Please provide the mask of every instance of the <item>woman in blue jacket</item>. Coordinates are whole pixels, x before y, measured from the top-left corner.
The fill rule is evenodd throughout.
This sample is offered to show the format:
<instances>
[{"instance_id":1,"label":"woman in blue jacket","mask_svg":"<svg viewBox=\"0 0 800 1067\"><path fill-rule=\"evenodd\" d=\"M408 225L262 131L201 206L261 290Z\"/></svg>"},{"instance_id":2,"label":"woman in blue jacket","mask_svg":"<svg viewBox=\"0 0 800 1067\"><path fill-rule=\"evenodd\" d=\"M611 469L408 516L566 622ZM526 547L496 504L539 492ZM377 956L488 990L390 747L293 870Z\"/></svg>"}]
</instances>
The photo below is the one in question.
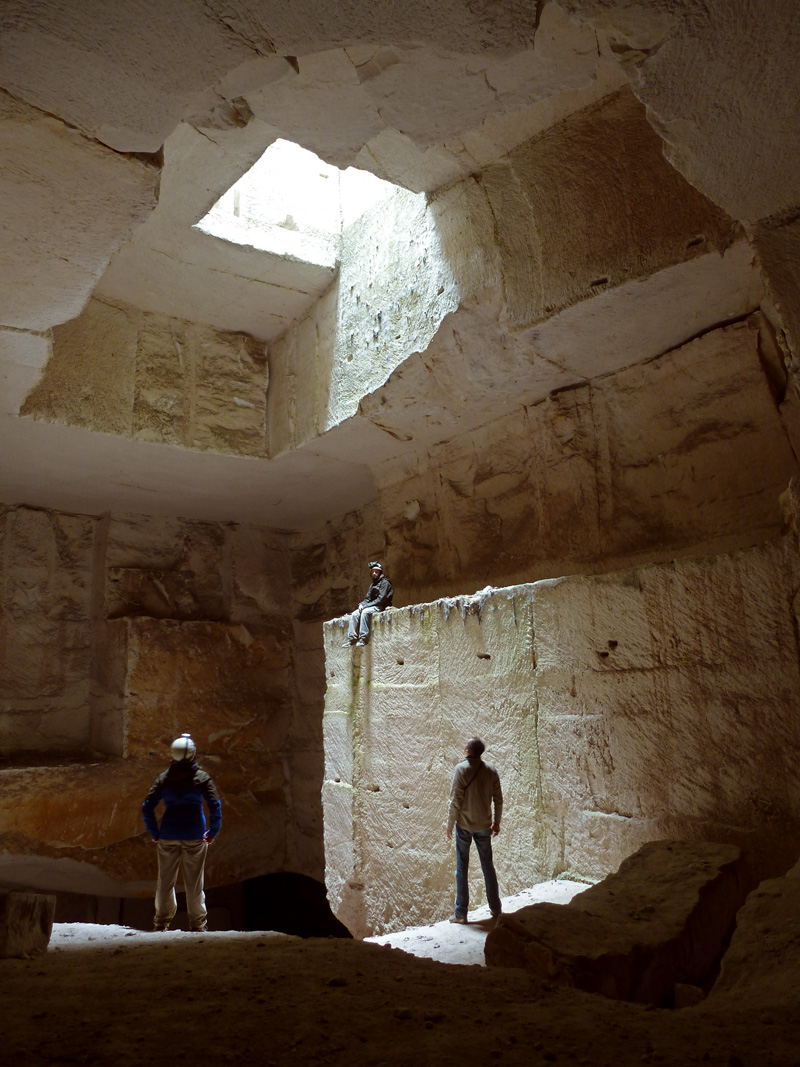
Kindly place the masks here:
<instances>
[{"instance_id":1,"label":"woman in blue jacket","mask_svg":"<svg viewBox=\"0 0 800 1067\"><path fill-rule=\"evenodd\" d=\"M218 834L221 826L221 802L215 785L209 774L201 769L195 761L196 747L189 734L185 733L171 745L172 765L155 780L142 806L145 824L158 850L158 878L155 899L154 931L166 931L177 910L175 887L180 868L184 885L190 930L201 932L208 928L204 889L204 867L208 846ZM155 816L155 809L162 800L165 809L159 826ZM204 799L209 811L210 825L207 830L203 806Z\"/></svg>"}]
</instances>

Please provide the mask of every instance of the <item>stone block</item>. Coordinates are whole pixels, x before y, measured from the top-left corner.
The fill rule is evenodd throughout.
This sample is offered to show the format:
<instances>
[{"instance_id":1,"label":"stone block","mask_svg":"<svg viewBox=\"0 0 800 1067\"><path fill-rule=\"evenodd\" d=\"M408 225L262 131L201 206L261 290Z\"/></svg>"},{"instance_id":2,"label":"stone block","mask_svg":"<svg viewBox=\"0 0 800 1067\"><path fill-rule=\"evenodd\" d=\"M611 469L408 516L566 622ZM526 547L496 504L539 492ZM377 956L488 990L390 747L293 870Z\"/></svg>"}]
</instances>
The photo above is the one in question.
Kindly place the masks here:
<instances>
[{"instance_id":1,"label":"stone block","mask_svg":"<svg viewBox=\"0 0 800 1067\"><path fill-rule=\"evenodd\" d=\"M26 958L46 952L52 931L56 900L55 896L42 894L18 892L0 892L0 958Z\"/></svg>"},{"instance_id":2,"label":"stone block","mask_svg":"<svg viewBox=\"0 0 800 1067\"><path fill-rule=\"evenodd\" d=\"M800 862L783 877L764 881L748 897L737 916L736 927L730 945L722 959L720 976L709 994L709 1002L722 1003L727 999L746 1000L748 1006L774 1009L784 1003L796 1009L798 988L800 984Z\"/></svg>"},{"instance_id":3,"label":"stone block","mask_svg":"<svg viewBox=\"0 0 800 1067\"><path fill-rule=\"evenodd\" d=\"M549 313L592 295L592 285L615 285L685 259L687 242L702 233L712 246L725 247L734 223L665 162L660 141L632 93L624 91L609 97L589 113L579 112L511 153L508 161L486 169L481 178L495 213L506 282L509 323L518 328L546 318ZM624 214L632 228L622 236L614 221ZM526 205L537 204L535 220ZM597 199L598 182L604 189L604 198ZM510 169L517 181L512 185L507 176Z\"/></svg>"},{"instance_id":4,"label":"stone block","mask_svg":"<svg viewBox=\"0 0 800 1067\"><path fill-rule=\"evenodd\" d=\"M536 877L540 824L529 817L538 802L535 718L530 697L531 633L527 591L521 590L485 591L483 595L394 610L376 618L371 641L364 650L339 649L338 622L325 627L328 675L325 718L326 776L352 784L350 839L363 926L358 934L443 918L452 907L452 846L446 843L444 834L453 768L462 756L465 739L477 733L487 737L487 759L498 762L503 771L514 832L498 842L498 861L503 870L504 889L510 893ZM337 877L334 850L327 849L328 884ZM475 903L483 901L483 885L475 880Z\"/></svg>"},{"instance_id":5,"label":"stone block","mask_svg":"<svg viewBox=\"0 0 800 1067\"><path fill-rule=\"evenodd\" d=\"M671 559L676 547L699 554L753 543L779 534L777 500L797 465L760 360L759 315L746 320L713 330L648 360L644 343L633 338L624 365L595 359L597 335L618 338L617 323L594 327L586 343L578 344L574 330L565 330L575 348L572 370L590 379L589 384L552 393L555 382L526 406L524 414L489 416L480 428L469 428L465 417L451 429L448 441L431 443L429 460L410 465L381 495L391 572L399 587L414 588L416 596L440 596L443 590L478 587L501 571L509 580L596 569L613 569L632 556ZM392 378L360 407L395 433L416 436L422 428L411 420L417 410L397 402ZM487 384L477 368L466 367L460 351L440 357L451 374L496 398L503 383ZM531 388L530 355L520 348L519 364L506 374L517 390ZM412 389L426 397L426 411L434 402L435 384L422 379ZM460 321L451 323L460 337L473 339L479 324ZM423 357L436 366L436 383L442 380L434 351L444 330ZM437 404L437 420L452 417L454 381L442 416ZM413 356L402 367L404 389L409 386ZM742 295L741 315L752 309L751 294ZM742 250L730 251L744 270ZM498 344L486 337L480 353ZM462 385L458 403L469 410ZM566 354L555 360L561 367L571 362ZM532 335L539 351L541 326ZM727 316L729 291L719 313ZM413 516L404 514L410 500L415 504ZM744 529L752 531L751 541L740 538ZM697 279L697 292L705 290L705 281Z\"/></svg>"},{"instance_id":6,"label":"stone block","mask_svg":"<svg viewBox=\"0 0 800 1067\"><path fill-rule=\"evenodd\" d=\"M363 650L342 648L343 620L324 625L327 688L325 709L327 777L351 784L353 793L351 837L365 916L381 929L389 913L397 926L444 916L452 897L447 854L438 852L454 766L469 735L482 736L501 777L505 797L504 826L495 853L504 895L566 871L602 878L648 841L666 839L728 841L741 846L762 876L783 868L797 852L793 827L800 798L788 756L800 743L793 591L800 580L795 537L790 536L740 553L679 561L594 577L572 576L392 610L375 619L372 641ZM397 862L400 840L406 863ZM477 878L476 903L483 897Z\"/></svg>"},{"instance_id":7,"label":"stone block","mask_svg":"<svg viewBox=\"0 0 800 1067\"><path fill-rule=\"evenodd\" d=\"M665 1006L673 997L676 983L701 986L708 980L726 944L747 891L747 872L738 848L728 845L660 841L648 843L622 864L617 872L574 898L568 905L536 904L502 917L486 939L485 954L489 966L522 967L541 979L622 1000Z\"/></svg>"},{"instance_id":8,"label":"stone block","mask_svg":"<svg viewBox=\"0 0 800 1067\"><path fill-rule=\"evenodd\" d=\"M295 684L298 700L307 704L318 708L321 697L325 689L325 665L321 647L302 649L295 643L293 656L295 671Z\"/></svg>"},{"instance_id":9,"label":"stone block","mask_svg":"<svg viewBox=\"0 0 800 1067\"><path fill-rule=\"evenodd\" d=\"M225 565L228 547L225 532L218 524L166 522L162 530L154 529L154 523L144 520L110 521L105 594L105 612L107 617L142 616L188 620L220 620L228 617L228 584ZM142 546L152 545L153 554L149 561Z\"/></svg>"},{"instance_id":10,"label":"stone block","mask_svg":"<svg viewBox=\"0 0 800 1067\"><path fill-rule=\"evenodd\" d=\"M688 560L596 579L574 578L536 584L534 602L538 736L544 774L545 806L568 802L574 852L584 854L580 812L661 823L660 836L682 836L689 825L704 824L710 837L731 825L753 826L753 848L769 856L741 783L757 790L761 803L793 809L799 798L783 754L796 746L796 717L779 709L796 706L797 665L792 651L794 622L789 597L797 562L791 538L744 553L708 559ZM753 785L752 768L757 767L758 787ZM785 608L776 613L773 606L783 599Z\"/></svg>"},{"instance_id":11,"label":"stone block","mask_svg":"<svg viewBox=\"0 0 800 1067\"><path fill-rule=\"evenodd\" d=\"M43 373L41 381L26 400L23 412L48 421L69 423L99 432L130 436L132 427L132 408L136 370L137 338L140 316L136 313L111 306L96 299L90 299L79 315L53 330L52 355Z\"/></svg>"},{"instance_id":12,"label":"stone block","mask_svg":"<svg viewBox=\"0 0 800 1067\"><path fill-rule=\"evenodd\" d=\"M763 526L793 471L796 462L763 367L757 315L687 342L652 363L635 365L595 382L592 393L597 432L606 449L600 488L608 518L614 527L609 537L618 552L641 546L643 533L650 542L679 530L689 543L701 543L706 531L715 527L723 536L741 529L745 513L753 526ZM731 450L735 450L736 461L731 463Z\"/></svg>"},{"instance_id":13,"label":"stone block","mask_svg":"<svg viewBox=\"0 0 800 1067\"><path fill-rule=\"evenodd\" d=\"M36 333L30 333L14 329L4 329L0 327L0 379L3 383L3 393L1 401L3 414L17 415L26 395L35 385L52 352L52 341L50 337Z\"/></svg>"},{"instance_id":14,"label":"stone block","mask_svg":"<svg viewBox=\"0 0 800 1067\"><path fill-rule=\"evenodd\" d=\"M325 882L332 908L339 919L358 937L367 936L368 928L365 922L363 892L364 886L356 869L356 852L353 831L354 818L353 807L353 789L349 784L324 781L322 791L324 816Z\"/></svg>"},{"instance_id":15,"label":"stone block","mask_svg":"<svg viewBox=\"0 0 800 1067\"><path fill-rule=\"evenodd\" d=\"M286 846L287 868L293 871L301 871L320 880L324 880L324 849L321 786L323 757L319 746L312 749L302 749L295 746L286 754L285 763L287 790L288 824L286 830Z\"/></svg>"},{"instance_id":16,"label":"stone block","mask_svg":"<svg viewBox=\"0 0 800 1067\"><path fill-rule=\"evenodd\" d=\"M166 570L176 566L181 559L187 531L187 524L180 519L157 516L135 515L113 515L109 517L106 550L106 564L108 568L149 568Z\"/></svg>"},{"instance_id":17,"label":"stone block","mask_svg":"<svg viewBox=\"0 0 800 1067\"><path fill-rule=\"evenodd\" d=\"M530 675L532 652L532 636L527 599L524 593L517 599L510 589L500 594L494 590L488 590L471 598L459 598L448 611L449 601L444 604L447 625L439 626L440 687L450 703L491 706L501 699L518 691L520 679Z\"/></svg>"},{"instance_id":18,"label":"stone block","mask_svg":"<svg viewBox=\"0 0 800 1067\"><path fill-rule=\"evenodd\" d=\"M233 598L230 621L247 623L259 619L265 614L278 614L285 610L284 591L290 579L287 546L282 540L281 535L270 532L268 536L262 528L252 526L236 525L229 532L232 559L231 563L233 578Z\"/></svg>"},{"instance_id":19,"label":"stone block","mask_svg":"<svg viewBox=\"0 0 800 1067\"><path fill-rule=\"evenodd\" d=\"M180 622L139 617L111 622L108 628L125 627L128 670L126 682L127 755L143 756L185 730L192 732L201 752L219 752L227 756L236 751L278 749L290 718L288 631L277 628L253 634L246 627L210 622Z\"/></svg>"},{"instance_id":20,"label":"stone block","mask_svg":"<svg viewBox=\"0 0 800 1067\"><path fill-rule=\"evenodd\" d=\"M92 519L19 507L0 511L0 580L4 592L0 606L0 744L6 752L49 748L62 751L86 749L89 737L88 697L92 650L90 629L94 525Z\"/></svg>"}]
</instances>

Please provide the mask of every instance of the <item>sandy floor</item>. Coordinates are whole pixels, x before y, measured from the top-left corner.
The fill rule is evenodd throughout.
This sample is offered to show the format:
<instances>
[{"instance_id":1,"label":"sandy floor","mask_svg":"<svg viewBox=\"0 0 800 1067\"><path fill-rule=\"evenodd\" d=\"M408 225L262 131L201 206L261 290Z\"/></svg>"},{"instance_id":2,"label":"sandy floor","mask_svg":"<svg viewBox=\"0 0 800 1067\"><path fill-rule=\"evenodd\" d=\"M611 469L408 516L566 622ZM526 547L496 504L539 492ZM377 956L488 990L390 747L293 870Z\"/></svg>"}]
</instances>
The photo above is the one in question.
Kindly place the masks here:
<instances>
[{"instance_id":1,"label":"sandy floor","mask_svg":"<svg viewBox=\"0 0 800 1067\"><path fill-rule=\"evenodd\" d=\"M151 934L117 927L72 924L56 926L49 952L32 960L0 960L0 1016L3 1021L3 1060L14 1067L64 1067L81 1064L121 1067L175 1067L175 1063L264 1067L335 1065L339 1067L463 1066L464 1061L524 1067L555 1064L608 1067L672 1064L684 1067L796 1067L800 1061L800 1016L795 995L765 1011L742 996L677 1011L655 1010L548 985L522 971L470 966L486 926L478 911L469 927L442 924L392 935L389 945L337 939L301 939L270 933ZM449 962L423 958L390 946L399 942L415 951L446 956Z\"/></svg>"}]
</instances>

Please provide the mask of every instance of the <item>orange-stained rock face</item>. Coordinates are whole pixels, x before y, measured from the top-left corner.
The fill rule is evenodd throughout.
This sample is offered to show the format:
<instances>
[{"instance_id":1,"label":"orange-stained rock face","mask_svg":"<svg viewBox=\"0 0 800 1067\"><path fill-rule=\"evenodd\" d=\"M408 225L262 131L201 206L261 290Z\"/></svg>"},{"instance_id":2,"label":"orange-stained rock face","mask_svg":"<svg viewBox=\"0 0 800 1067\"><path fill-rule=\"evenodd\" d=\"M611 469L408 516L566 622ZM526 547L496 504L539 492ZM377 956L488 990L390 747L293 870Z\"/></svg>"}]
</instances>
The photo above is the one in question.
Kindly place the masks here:
<instances>
[{"instance_id":1,"label":"orange-stained rock face","mask_svg":"<svg viewBox=\"0 0 800 1067\"><path fill-rule=\"evenodd\" d=\"M10 857L17 856L25 870L25 860L36 856L45 881L54 889L122 896L150 885L155 875L155 854L141 818L141 805L154 779L170 764L166 746L154 744L157 754L123 760L112 759L90 763L60 761L59 765L0 770L3 788L0 806L0 839L4 854L0 878L14 881ZM259 736L253 731L223 756L205 753L198 730L199 761L215 780L223 802L223 831L209 854L207 873L209 885L226 884L285 867L287 836L291 833L284 762L276 740L275 749L269 749L263 727Z\"/></svg>"}]
</instances>

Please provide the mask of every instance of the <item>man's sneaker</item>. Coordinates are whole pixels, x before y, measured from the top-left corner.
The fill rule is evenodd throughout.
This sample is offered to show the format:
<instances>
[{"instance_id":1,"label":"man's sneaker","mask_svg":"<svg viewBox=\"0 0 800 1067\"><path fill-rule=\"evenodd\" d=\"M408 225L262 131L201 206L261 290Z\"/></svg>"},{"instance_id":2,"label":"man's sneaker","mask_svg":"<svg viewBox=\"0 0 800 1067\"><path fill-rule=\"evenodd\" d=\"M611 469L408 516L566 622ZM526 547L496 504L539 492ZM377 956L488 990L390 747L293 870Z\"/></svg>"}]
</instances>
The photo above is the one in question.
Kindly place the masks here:
<instances>
[{"instance_id":1,"label":"man's sneaker","mask_svg":"<svg viewBox=\"0 0 800 1067\"><path fill-rule=\"evenodd\" d=\"M358 647L363 647L366 645L366 641L362 640L358 640L356 643L357 648Z\"/></svg>"},{"instance_id":2,"label":"man's sneaker","mask_svg":"<svg viewBox=\"0 0 800 1067\"><path fill-rule=\"evenodd\" d=\"M194 925L190 928L192 932L207 932L207 923L203 923L202 925Z\"/></svg>"},{"instance_id":3,"label":"man's sneaker","mask_svg":"<svg viewBox=\"0 0 800 1067\"><path fill-rule=\"evenodd\" d=\"M343 643L342 647L346 648L351 647L355 645L355 640L347 640Z\"/></svg>"},{"instance_id":4,"label":"man's sneaker","mask_svg":"<svg viewBox=\"0 0 800 1067\"><path fill-rule=\"evenodd\" d=\"M154 922L153 928L153 932L167 932L169 929L169 923Z\"/></svg>"},{"instance_id":5,"label":"man's sneaker","mask_svg":"<svg viewBox=\"0 0 800 1067\"><path fill-rule=\"evenodd\" d=\"M502 915L502 910L498 910L500 911L492 911L491 914L492 918L496 919Z\"/></svg>"},{"instance_id":6,"label":"man's sneaker","mask_svg":"<svg viewBox=\"0 0 800 1067\"><path fill-rule=\"evenodd\" d=\"M468 918L456 915L450 916L449 922L455 924L468 924Z\"/></svg>"}]
</instances>

